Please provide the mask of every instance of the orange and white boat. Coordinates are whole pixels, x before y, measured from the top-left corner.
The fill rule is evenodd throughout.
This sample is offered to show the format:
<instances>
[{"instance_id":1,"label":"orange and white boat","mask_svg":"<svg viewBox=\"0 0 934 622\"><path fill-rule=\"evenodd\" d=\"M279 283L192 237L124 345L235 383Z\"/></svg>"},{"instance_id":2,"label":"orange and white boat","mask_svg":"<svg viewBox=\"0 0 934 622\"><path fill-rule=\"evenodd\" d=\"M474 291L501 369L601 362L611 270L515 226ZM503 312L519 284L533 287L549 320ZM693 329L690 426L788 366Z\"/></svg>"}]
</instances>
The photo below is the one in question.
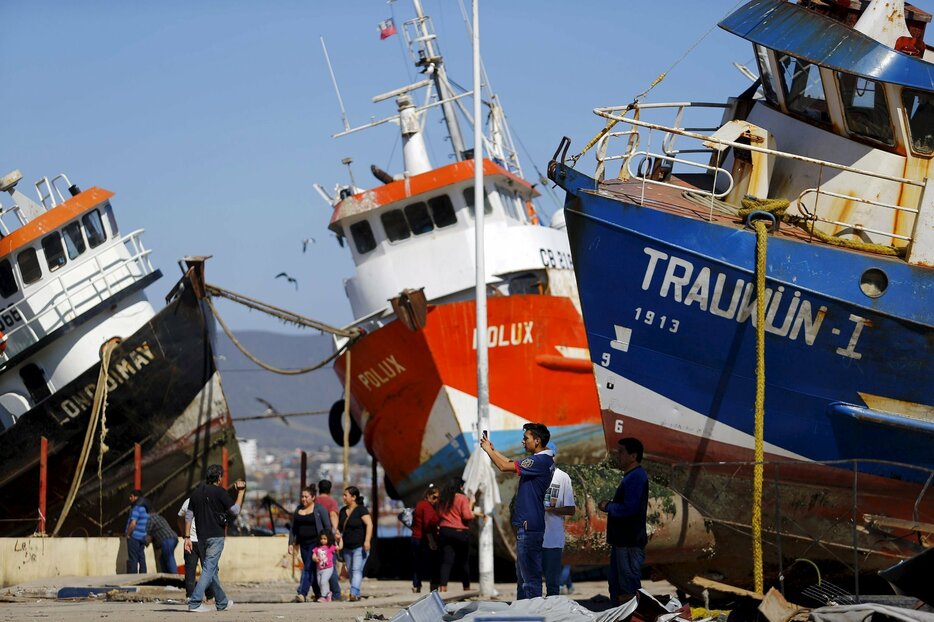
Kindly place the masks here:
<instances>
[{"instance_id":1,"label":"orange and white boat","mask_svg":"<svg viewBox=\"0 0 934 622\"><path fill-rule=\"evenodd\" d=\"M356 272L344 285L358 327L365 333L350 348L349 396L354 425L350 432L351 444L362 436L368 451L384 466L387 493L412 505L430 484L461 476L477 441L476 281L473 150L464 146L455 109L459 94L448 81L430 21L414 0L416 16L401 28L415 63L428 79L374 98L376 102L396 97L396 114L336 136L388 122L400 125L405 169L395 176L371 166L381 184L370 189L338 185L332 198L318 185L333 207L330 228L350 248ZM487 107L483 158L485 278L488 293L486 342L488 347L490 437L501 452L521 457L522 426L530 421L546 423L558 448L560 464L571 475L580 511L566 525L565 564L598 565L605 562L605 516L596 510L596 500L612 495L621 473L602 464L607 447L562 210L546 226L540 222L532 203L539 193L525 180L496 97L484 96ZM652 563L672 564L701 555L710 542L699 514L672 491L657 485L652 490L651 540L648 547ZM430 163L421 129L428 109L442 110L455 163L435 167ZM497 552L507 557L514 555L509 510L494 512ZM330 428L337 443L343 442L343 400L332 406ZM502 500L512 499L519 478L500 473L498 478ZM433 89L420 109L413 104L413 90ZM346 352L333 364L339 378L346 380Z\"/></svg>"},{"instance_id":2,"label":"orange and white boat","mask_svg":"<svg viewBox=\"0 0 934 622\"><path fill-rule=\"evenodd\" d=\"M353 417L362 430L366 448L383 464L391 492L410 502L420 497L426 485L460 474L476 444L477 383L476 370L474 166L473 150L464 147L456 111L457 99L470 93L457 93L448 80L430 20L415 1L416 18L403 23L402 33L415 62L427 79L373 99L377 101L395 97L398 112L385 120L400 124L405 170L394 176L373 167L381 185L366 190L351 186L337 187L329 229L348 241L356 272L344 285L358 326L366 333L351 349L350 395ZM559 447L562 462L595 462L604 456L605 442L562 212L549 227L540 223L532 203L538 192L524 178L502 113L493 95L484 98L487 105L484 170L484 223L488 318L489 369L491 438L499 449L521 455L522 425L528 422L545 422ZM421 129L428 110L438 107L444 115L455 163L435 167L430 163ZM434 89L421 108L414 104L413 90ZM335 361L335 371L344 380L345 358Z\"/></svg>"}]
</instances>

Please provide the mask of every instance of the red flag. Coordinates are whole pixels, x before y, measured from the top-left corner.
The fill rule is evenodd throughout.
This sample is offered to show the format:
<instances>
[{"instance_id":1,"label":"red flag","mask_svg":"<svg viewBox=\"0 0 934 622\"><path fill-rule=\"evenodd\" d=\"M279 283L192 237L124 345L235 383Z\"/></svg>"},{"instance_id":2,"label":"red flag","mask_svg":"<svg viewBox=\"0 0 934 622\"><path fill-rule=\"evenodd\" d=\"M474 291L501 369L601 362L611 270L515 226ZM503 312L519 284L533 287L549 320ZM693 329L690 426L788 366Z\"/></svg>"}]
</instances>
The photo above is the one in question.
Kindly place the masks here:
<instances>
[{"instance_id":1,"label":"red flag","mask_svg":"<svg viewBox=\"0 0 934 622\"><path fill-rule=\"evenodd\" d=\"M381 40L385 39L397 33L393 18L388 19L383 21L378 24L378 27Z\"/></svg>"}]
</instances>

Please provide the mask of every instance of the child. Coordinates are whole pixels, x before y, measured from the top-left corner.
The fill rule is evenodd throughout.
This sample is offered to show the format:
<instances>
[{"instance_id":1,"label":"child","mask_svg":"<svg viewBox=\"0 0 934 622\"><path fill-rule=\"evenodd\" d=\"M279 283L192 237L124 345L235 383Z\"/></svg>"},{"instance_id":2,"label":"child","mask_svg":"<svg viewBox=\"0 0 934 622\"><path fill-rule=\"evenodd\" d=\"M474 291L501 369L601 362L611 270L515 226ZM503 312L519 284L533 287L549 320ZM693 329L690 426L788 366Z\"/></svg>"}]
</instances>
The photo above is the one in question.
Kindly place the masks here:
<instances>
[{"instance_id":1,"label":"child","mask_svg":"<svg viewBox=\"0 0 934 622\"><path fill-rule=\"evenodd\" d=\"M330 587L330 578L333 571L334 563L334 556L336 548L332 541L332 536L330 532L322 532L319 537L319 546L314 549L312 553L312 559L317 563L317 579L321 595L320 602L331 602L332 598Z\"/></svg>"}]
</instances>

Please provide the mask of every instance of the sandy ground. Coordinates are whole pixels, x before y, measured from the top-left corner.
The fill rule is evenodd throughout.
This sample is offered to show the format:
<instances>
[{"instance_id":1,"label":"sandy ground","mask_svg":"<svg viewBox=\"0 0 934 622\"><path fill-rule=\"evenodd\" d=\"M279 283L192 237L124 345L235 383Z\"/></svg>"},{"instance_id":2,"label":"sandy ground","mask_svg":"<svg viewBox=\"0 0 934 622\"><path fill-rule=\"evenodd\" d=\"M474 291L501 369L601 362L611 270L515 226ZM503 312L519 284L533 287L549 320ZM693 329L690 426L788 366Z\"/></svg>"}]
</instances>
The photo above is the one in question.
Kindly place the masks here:
<instances>
[{"instance_id":1,"label":"sandy ground","mask_svg":"<svg viewBox=\"0 0 934 622\"><path fill-rule=\"evenodd\" d=\"M402 581L382 581L366 579L363 586L364 599L359 602L305 603L287 602L295 596L295 585L290 583L225 585L228 595L235 603L230 611L203 614L212 620L289 620L297 618L320 621L343 621L359 619L390 619L404 607L426 594L412 594L410 583ZM0 589L0 621L23 620L61 620L85 622L107 619L123 622L167 622L188 615L183 590L170 587L145 587L135 594L120 594L115 597L128 600L109 600L105 597L66 600L38 597L43 594L52 594L53 582L47 582L44 586L37 582L28 586ZM591 609L602 610L610 607L605 582L583 582L574 584L574 593L569 596ZM673 594L673 588L665 582L645 582L643 587L654 595ZM476 598L477 592L463 592L459 585L451 585L446 595L448 601ZM515 584L496 584L500 600L511 600L514 596ZM95 585L110 584L82 578L81 582L58 579L59 585Z\"/></svg>"}]
</instances>

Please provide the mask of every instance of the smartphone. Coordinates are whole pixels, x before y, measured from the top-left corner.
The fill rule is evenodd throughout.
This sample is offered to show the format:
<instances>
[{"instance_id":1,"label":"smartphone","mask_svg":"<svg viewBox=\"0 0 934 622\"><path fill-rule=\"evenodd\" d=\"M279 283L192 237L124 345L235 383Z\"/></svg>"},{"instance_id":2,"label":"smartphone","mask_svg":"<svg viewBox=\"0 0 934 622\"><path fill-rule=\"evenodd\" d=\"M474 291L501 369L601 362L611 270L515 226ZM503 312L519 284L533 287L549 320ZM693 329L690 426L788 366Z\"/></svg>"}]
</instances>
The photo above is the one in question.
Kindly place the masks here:
<instances>
[{"instance_id":1,"label":"smartphone","mask_svg":"<svg viewBox=\"0 0 934 622\"><path fill-rule=\"evenodd\" d=\"M488 432L489 431L485 430L483 432L483 438L489 439L488 438Z\"/></svg>"}]
</instances>

